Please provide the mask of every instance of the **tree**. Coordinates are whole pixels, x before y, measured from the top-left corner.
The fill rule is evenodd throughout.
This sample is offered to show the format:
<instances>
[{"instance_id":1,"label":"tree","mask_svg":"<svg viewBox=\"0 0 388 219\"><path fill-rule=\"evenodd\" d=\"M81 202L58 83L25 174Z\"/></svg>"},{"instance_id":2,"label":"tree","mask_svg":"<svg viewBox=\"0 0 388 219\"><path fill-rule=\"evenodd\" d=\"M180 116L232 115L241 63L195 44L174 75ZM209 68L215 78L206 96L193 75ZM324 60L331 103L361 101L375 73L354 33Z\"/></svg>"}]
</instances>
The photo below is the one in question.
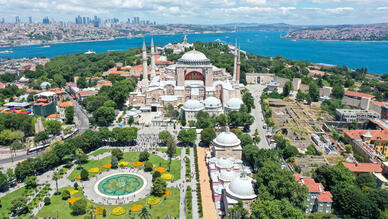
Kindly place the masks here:
<instances>
[{"instance_id":1,"label":"tree","mask_svg":"<svg viewBox=\"0 0 388 219\"><path fill-rule=\"evenodd\" d=\"M162 196L166 191L166 185L167 187L166 181L165 181L159 177L155 179L153 183L152 190L152 194L156 196Z\"/></svg>"},{"instance_id":2,"label":"tree","mask_svg":"<svg viewBox=\"0 0 388 219\"><path fill-rule=\"evenodd\" d=\"M37 185L37 177L35 176L29 176L25 178L24 182L26 187L29 188L35 188Z\"/></svg>"},{"instance_id":3,"label":"tree","mask_svg":"<svg viewBox=\"0 0 388 219\"><path fill-rule=\"evenodd\" d=\"M287 81L284 86L283 89L283 95L284 97L288 97L290 93L292 90L292 83L289 81Z\"/></svg>"},{"instance_id":4,"label":"tree","mask_svg":"<svg viewBox=\"0 0 388 219\"><path fill-rule=\"evenodd\" d=\"M245 145L253 144L253 140L251 136L248 134L243 134L239 136L239 138L241 142L241 146L243 147L247 146Z\"/></svg>"},{"instance_id":5,"label":"tree","mask_svg":"<svg viewBox=\"0 0 388 219\"><path fill-rule=\"evenodd\" d=\"M42 141L47 140L49 137L48 133L46 131L42 131L38 133L37 133L34 138L34 140L37 144L38 143Z\"/></svg>"},{"instance_id":6,"label":"tree","mask_svg":"<svg viewBox=\"0 0 388 219\"><path fill-rule=\"evenodd\" d=\"M243 147L242 156L243 156L243 160L249 164L253 170L255 169L256 159L257 156L259 152L259 148L257 146L253 145L245 145L247 146Z\"/></svg>"},{"instance_id":7,"label":"tree","mask_svg":"<svg viewBox=\"0 0 388 219\"><path fill-rule=\"evenodd\" d=\"M172 136L170 132L166 130L164 131L159 132L159 138L160 140L165 142L166 143L168 139Z\"/></svg>"},{"instance_id":8,"label":"tree","mask_svg":"<svg viewBox=\"0 0 388 219\"><path fill-rule=\"evenodd\" d=\"M52 179L53 180L56 182L56 193L58 193L58 179L62 178L61 177L60 173L57 171L56 170L53 174Z\"/></svg>"},{"instance_id":9,"label":"tree","mask_svg":"<svg viewBox=\"0 0 388 219\"><path fill-rule=\"evenodd\" d=\"M120 150L121 149L116 148L112 149L111 153L112 155L113 156L117 158L117 160L119 160L123 159L123 155L124 155L122 151Z\"/></svg>"},{"instance_id":10,"label":"tree","mask_svg":"<svg viewBox=\"0 0 388 219\"><path fill-rule=\"evenodd\" d=\"M228 211L229 219L248 219L248 215L249 213L245 208L244 210L243 204L241 200L239 200L237 204L232 208L229 208Z\"/></svg>"},{"instance_id":11,"label":"tree","mask_svg":"<svg viewBox=\"0 0 388 219\"><path fill-rule=\"evenodd\" d=\"M78 77L77 83L77 87L81 89L89 87L87 86L87 82L85 77L84 77L80 77L79 79Z\"/></svg>"},{"instance_id":12,"label":"tree","mask_svg":"<svg viewBox=\"0 0 388 219\"><path fill-rule=\"evenodd\" d=\"M89 174L87 170L83 169L82 169L80 174L81 180L87 180L89 176Z\"/></svg>"},{"instance_id":13,"label":"tree","mask_svg":"<svg viewBox=\"0 0 388 219\"><path fill-rule=\"evenodd\" d=\"M216 133L214 129L212 128L206 128L201 131L201 141L207 145L209 145L216 137Z\"/></svg>"},{"instance_id":14,"label":"tree","mask_svg":"<svg viewBox=\"0 0 388 219\"><path fill-rule=\"evenodd\" d=\"M23 213L28 211L27 200L23 197L16 197L18 198L14 198L11 202L10 211L15 214L23 214Z\"/></svg>"},{"instance_id":15,"label":"tree","mask_svg":"<svg viewBox=\"0 0 388 219\"><path fill-rule=\"evenodd\" d=\"M8 185L11 185L15 183L16 177L16 176L13 169L12 168L8 168L6 173L7 177Z\"/></svg>"},{"instance_id":16,"label":"tree","mask_svg":"<svg viewBox=\"0 0 388 219\"><path fill-rule=\"evenodd\" d=\"M332 94L335 98L340 99L343 97L345 92L343 86L339 85L341 84L337 84L333 87L332 92Z\"/></svg>"},{"instance_id":17,"label":"tree","mask_svg":"<svg viewBox=\"0 0 388 219\"><path fill-rule=\"evenodd\" d=\"M197 137L196 130L194 129L190 129L186 130L182 129L178 134L178 140L181 142L185 144L194 144Z\"/></svg>"},{"instance_id":18,"label":"tree","mask_svg":"<svg viewBox=\"0 0 388 219\"><path fill-rule=\"evenodd\" d=\"M77 148L75 151L76 159L78 164L81 164L87 162L88 157L81 148Z\"/></svg>"},{"instance_id":19,"label":"tree","mask_svg":"<svg viewBox=\"0 0 388 219\"><path fill-rule=\"evenodd\" d=\"M72 214L76 216L78 215L82 215L86 213L87 203L85 199L81 199L77 201L72 205L71 204Z\"/></svg>"},{"instance_id":20,"label":"tree","mask_svg":"<svg viewBox=\"0 0 388 219\"><path fill-rule=\"evenodd\" d=\"M117 107L116 103L112 100L109 100L105 101L103 106L107 107L116 108Z\"/></svg>"},{"instance_id":21,"label":"tree","mask_svg":"<svg viewBox=\"0 0 388 219\"><path fill-rule=\"evenodd\" d=\"M66 107L65 110L65 114L66 124L72 124L74 121L74 112L75 114L74 107L72 106L68 106L70 107Z\"/></svg>"},{"instance_id":22,"label":"tree","mask_svg":"<svg viewBox=\"0 0 388 219\"><path fill-rule=\"evenodd\" d=\"M112 156L111 159L111 165L112 169L114 169L118 168L118 160L116 156Z\"/></svg>"},{"instance_id":23,"label":"tree","mask_svg":"<svg viewBox=\"0 0 388 219\"><path fill-rule=\"evenodd\" d=\"M44 200L44 204L46 205L50 205L51 203L51 201L49 197L45 197Z\"/></svg>"},{"instance_id":24,"label":"tree","mask_svg":"<svg viewBox=\"0 0 388 219\"><path fill-rule=\"evenodd\" d=\"M132 116L131 115L128 119L128 125L131 126L134 122L134 117Z\"/></svg>"},{"instance_id":25,"label":"tree","mask_svg":"<svg viewBox=\"0 0 388 219\"><path fill-rule=\"evenodd\" d=\"M223 114L220 114L220 115L216 117L216 121L217 125L222 126L226 126L228 123L228 119L227 115Z\"/></svg>"},{"instance_id":26,"label":"tree","mask_svg":"<svg viewBox=\"0 0 388 219\"><path fill-rule=\"evenodd\" d=\"M151 218L151 214L147 208L145 207L143 207L141 211L140 210L139 215L140 219L149 219Z\"/></svg>"},{"instance_id":27,"label":"tree","mask_svg":"<svg viewBox=\"0 0 388 219\"><path fill-rule=\"evenodd\" d=\"M153 164L151 162L147 161L148 162L145 162L144 166L144 170L148 172L152 171L153 167ZM157 170L156 172L158 172Z\"/></svg>"},{"instance_id":28,"label":"tree","mask_svg":"<svg viewBox=\"0 0 388 219\"><path fill-rule=\"evenodd\" d=\"M313 178L317 181L323 184L323 185L327 190L331 191L333 187L334 186L341 183L352 184L354 183L354 176L352 172L351 172L345 167L341 164L339 164L335 166L330 166L326 165L318 167L314 172L313 174Z\"/></svg>"},{"instance_id":29,"label":"tree","mask_svg":"<svg viewBox=\"0 0 388 219\"><path fill-rule=\"evenodd\" d=\"M313 102L317 102L319 99L319 88L316 83L311 83L309 87L309 95L311 99Z\"/></svg>"},{"instance_id":30,"label":"tree","mask_svg":"<svg viewBox=\"0 0 388 219\"><path fill-rule=\"evenodd\" d=\"M93 219L95 211L96 211L96 208L94 204L91 204L87 205L87 213L90 215L91 219Z\"/></svg>"},{"instance_id":31,"label":"tree","mask_svg":"<svg viewBox=\"0 0 388 219\"><path fill-rule=\"evenodd\" d=\"M282 152L283 158L286 159L293 157L299 154L299 152L296 147L291 145L287 145L285 149Z\"/></svg>"},{"instance_id":32,"label":"tree","mask_svg":"<svg viewBox=\"0 0 388 219\"><path fill-rule=\"evenodd\" d=\"M303 101L306 97L305 98L306 95L299 89L296 96L296 100L299 101Z\"/></svg>"},{"instance_id":33,"label":"tree","mask_svg":"<svg viewBox=\"0 0 388 219\"><path fill-rule=\"evenodd\" d=\"M167 153L170 159L175 155L176 151L177 147L176 149L176 144L175 140L171 135L167 141Z\"/></svg>"},{"instance_id":34,"label":"tree","mask_svg":"<svg viewBox=\"0 0 388 219\"><path fill-rule=\"evenodd\" d=\"M5 174L3 174L0 170L0 190L5 190L7 187L8 189L9 183Z\"/></svg>"},{"instance_id":35,"label":"tree","mask_svg":"<svg viewBox=\"0 0 388 219\"><path fill-rule=\"evenodd\" d=\"M149 158L149 154L147 150L144 151L139 154L139 161L143 162L148 160Z\"/></svg>"},{"instance_id":36,"label":"tree","mask_svg":"<svg viewBox=\"0 0 388 219\"><path fill-rule=\"evenodd\" d=\"M115 118L115 113L114 108L110 107L101 106L94 112L93 113L93 118L95 119L96 123L102 126L106 126L113 122Z\"/></svg>"},{"instance_id":37,"label":"tree","mask_svg":"<svg viewBox=\"0 0 388 219\"><path fill-rule=\"evenodd\" d=\"M152 175L152 181L154 182L156 179L157 178L161 177L161 173L158 171L154 171L154 173Z\"/></svg>"},{"instance_id":38,"label":"tree","mask_svg":"<svg viewBox=\"0 0 388 219\"><path fill-rule=\"evenodd\" d=\"M367 190L375 189L377 187L377 183L374 177L371 173L363 173L356 177L356 183L359 187L360 188L364 191L369 191Z\"/></svg>"},{"instance_id":39,"label":"tree","mask_svg":"<svg viewBox=\"0 0 388 219\"><path fill-rule=\"evenodd\" d=\"M242 98L243 102L247 107L248 109L248 113L249 113L252 111L250 110L255 108L254 102L254 99L251 93L250 93L246 88L243 92Z\"/></svg>"},{"instance_id":40,"label":"tree","mask_svg":"<svg viewBox=\"0 0 388 219\"><path fill-rule=\"evenodd\" d=\"M251 211L252 209L251 217L252 219L269 218L273 219L282 218L294 218L303 219L303 212L299 209L294 207L289 201L285 199L279 200L262 200L258 199L251 204Z\"/></svg>"},{"instance_id":41,"label":"tree","mask_svg":"<svg viewBox=\"0 0 388 219\"><path fill-rule=\"evenodd\" d=\"M51 133L49 134L55 134L53 135L60 133L62 124L60 121L54 120L47 120L43 122L43 124L47 132Z\"/></svg>"}]
</instances>

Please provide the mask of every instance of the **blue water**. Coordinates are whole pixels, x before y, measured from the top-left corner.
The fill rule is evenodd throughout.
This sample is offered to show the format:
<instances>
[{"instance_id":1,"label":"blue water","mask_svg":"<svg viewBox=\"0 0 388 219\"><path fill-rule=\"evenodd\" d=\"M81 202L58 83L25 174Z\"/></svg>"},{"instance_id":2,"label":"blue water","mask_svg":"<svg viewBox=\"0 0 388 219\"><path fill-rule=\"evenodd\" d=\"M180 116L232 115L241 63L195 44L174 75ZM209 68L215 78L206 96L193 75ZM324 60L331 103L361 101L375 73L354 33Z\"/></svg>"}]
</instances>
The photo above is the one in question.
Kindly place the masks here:
<instances>
[{"instance_id":1,"label":"blue water","mask_svg":"<svg viewBox=\"0 0 388 219\"><path fill-rule=\"evenodd\" d=\"M304 60L316 63L322 63L338 65L346 65L354 69L356 68L367 67L369 72L378 73L388 73L388 43L384 42L353 42L331 41L311 41L307 40L293 41L285 39L281 39L280 36L286 34L283 32L268 32L257 31L253 32L224 33L210 34L192 34L187 36L190 42L198 41L207 42L213 42L218 39L225 43L229 43L234 44L236 37L241 44L241 49L258 55L274 57L278 55L295 60ZM129 40L125 39L118 39L110 41L74 43L67 43L51 45L48 49L41 46L28 46L8 48L1 48L0 50L13 50L12 54L0 54L0 58L41 57L39 56L50 57L66 54L85 52L90 49L98 53L115 50L119 51L142 46L142 38L134 38ZM153 37L156 45L164 45L168 43L180 41L183 39L183 35L158 35ZM148 46L150 43L150 37L146 36Z\"/></svg>"}]
</instances>

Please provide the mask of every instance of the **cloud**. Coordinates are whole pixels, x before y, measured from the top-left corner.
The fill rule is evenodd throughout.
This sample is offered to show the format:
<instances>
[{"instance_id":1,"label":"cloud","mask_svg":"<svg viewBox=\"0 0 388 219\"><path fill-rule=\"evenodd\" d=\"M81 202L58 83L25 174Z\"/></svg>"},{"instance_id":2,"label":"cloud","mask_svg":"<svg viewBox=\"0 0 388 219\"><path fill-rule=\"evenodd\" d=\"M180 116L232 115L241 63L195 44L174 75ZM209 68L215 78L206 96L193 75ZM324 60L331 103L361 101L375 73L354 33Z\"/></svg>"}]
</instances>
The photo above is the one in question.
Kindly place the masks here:
<instances>
[{"instance_id":1,"label":"cloud","mask_svg":"<svg viewBox=\"0 0 388 219\"><path fill-rule=\"evenodd\" d=\"M347 7L343 7L341 8L333 8L325 9L325 11L336 14L338 14L348 11L353 11L354 9L355 8Z\"/></svg>"},{"instance_id":2,"label":"cloud","mask_svg":"<svg viewBox=\"0 0 388 219\"><path fill-rule=\"evenodd\" d=\"M378 8L376 9L378 10L388 10L388 7L380 7Z\"/></svg>"}]
</instances>

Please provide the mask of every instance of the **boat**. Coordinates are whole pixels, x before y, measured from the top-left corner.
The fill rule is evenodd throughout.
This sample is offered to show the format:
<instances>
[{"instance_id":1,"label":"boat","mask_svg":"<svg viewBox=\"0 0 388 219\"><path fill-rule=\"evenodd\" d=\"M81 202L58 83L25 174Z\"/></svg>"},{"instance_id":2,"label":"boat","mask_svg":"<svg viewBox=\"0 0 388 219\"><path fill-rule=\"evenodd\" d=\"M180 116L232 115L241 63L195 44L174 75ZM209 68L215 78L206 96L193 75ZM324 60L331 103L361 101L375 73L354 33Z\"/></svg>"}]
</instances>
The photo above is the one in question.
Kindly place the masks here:
<instances>
[{"instance_id":1,"label":"boat","mask_svg":"<svg viewBox=\"0 0 388 219\"><path fill-rule=\"evenodd\" d=\"M221 42L221 40L219 39L214 40L217 42Z\"/></svg>"},{"instance_id":2,"label":"boat","mask_svg":"<svg viewBox=\"0 0 388 219\"><path fill-rule=\"evenodd\" d=\"M43 48L49 48L51 46L49 45L44 45Z\"/></svg>"},{"instance_id":3,"label":"boat","mask_svg":"<svg viewBox=\"0 0 388 219\"><path fill-rule=\"evenodd\" d=\"M83 54L95 54L97 53L89 49L88 51Z\"/></svg>"},{"instance_id":4,"label":"boat","mask_svg":"<svg viewBox=\"0 0 388 219\"><path fill-rule=\"evenodd\" d=\"M6 54L13 53L13 51L11 50L3 50L5 51L0 51L0 54Z\"/></svg>"}]
</instances>

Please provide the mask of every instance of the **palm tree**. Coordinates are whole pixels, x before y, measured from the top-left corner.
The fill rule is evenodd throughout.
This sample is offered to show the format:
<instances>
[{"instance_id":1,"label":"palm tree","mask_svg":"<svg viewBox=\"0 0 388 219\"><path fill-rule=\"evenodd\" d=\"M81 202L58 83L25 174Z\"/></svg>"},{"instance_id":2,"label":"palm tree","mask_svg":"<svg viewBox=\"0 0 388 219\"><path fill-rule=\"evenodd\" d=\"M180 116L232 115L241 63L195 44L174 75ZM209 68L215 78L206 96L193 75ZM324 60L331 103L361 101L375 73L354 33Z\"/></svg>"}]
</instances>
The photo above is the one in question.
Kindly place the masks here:
<instances>
[{"instance_id":1,"label":"palm tree","mask_svg":"<svg viewBox=\"0 0 388 219\"><path fill-rule=\"evenodd\" d=\"M139 214L140 218L143 219L149 219L151 218L151 214L148 209L149 208L143 207L140 213Z\"/></svg>"},{"instance_id":2,"label":"palm tree","mask_svg":"<svg viewBox=\"0 0 388 219\"><path fill-rule=\"evenodd\" d=\"M58 171L56 171L53 173L52 180L55 180L56 182L56 192L58 195L58 179L62 178L61 177Z\"/></svg>"},{"instance_id":3,"label":"palm tree","mask_svg":"<svg viewBox=\"0 0 388 219\"><path fill-rule=\"evenodd\" d=\"M95 212L96 208L93 204L89 204L91 205L88 205L87 210L88 214L90 214L91 219L93 219L93 216Z\"/></svg>"}]
</instances>

